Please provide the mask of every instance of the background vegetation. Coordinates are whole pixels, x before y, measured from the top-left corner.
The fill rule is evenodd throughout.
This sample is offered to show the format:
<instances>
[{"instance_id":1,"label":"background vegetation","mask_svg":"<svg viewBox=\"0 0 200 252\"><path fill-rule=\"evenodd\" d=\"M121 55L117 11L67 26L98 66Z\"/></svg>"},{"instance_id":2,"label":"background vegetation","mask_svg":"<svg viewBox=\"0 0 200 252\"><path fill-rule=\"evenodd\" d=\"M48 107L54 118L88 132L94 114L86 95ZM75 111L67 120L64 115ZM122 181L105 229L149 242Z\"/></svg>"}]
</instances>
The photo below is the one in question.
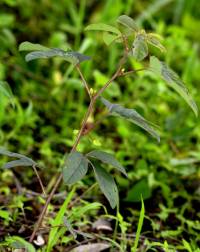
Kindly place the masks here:
<instances>
[{"instance_id":1,"label":"background vegetation","mask_svg":"<svg viewBox=\"0 0 200 252\"><path fill-rule=\"evenodd\" d=\"M199 45L200 35L200 4L198 0L156 0L152 1L142 0L71 1L65 0L56 1L44 0L33 1L25 0L0 0L0 79L8 82L14 94L15 108L11 106L8 99L2 95L0 99L0 144L7 149L28 156L40 164L39 174L49 193L55 180L64 154L70 151L89 101L78 75L69 64L58 59L42 60L26 63L23 54L18 52L18 45L23 41L29 41L47 46L65 49L69 46L75 50L91 56L92 60L81 65L84 75L94 90L102 86L115 70L122 51L118 45L104 46L101 32L84 32L84 27L90 23L100 22L113 24L119 15L126 14L134 18L137 23L149 31L153 30L165 38L163 42L168 51L163 58L183 79L198 105L200 104L199 90L200 86L200 49ZM146 118L160 126L161 143L158 143L142 130L136 126L117 118L105 118L87 137L83 138L77 150L84 152L94 149L102 149L111 153L125 166L128 173L128 179L112 171L120 190L120 211L118 228L115 233L95 230L92 223L103 217L110 221L114 230L116 211L111 209L97 186L91 187L95 181L90 171L85 179L72 188L61 185L51 204L41 232L46 245L49 239L56 241L54 248L49 244L49 251L70 251L75 243L74 229L79 232L77 240L84 242L105 240L114 246L114 251L128 251L134 242L140 210L140 196L142 192L145 208L145 216L138 251L199 251L200 241L199 201L200 189L200 131L199 127L200 119L196 118L184 101L162 81L149 72L140 72L136 74L118 79L105 91L105 97L115 102L119 102L127 107L136 109ZM0 236L2 249L13 245L12 236L28 239L44 203L37 177L31 168L20 167L0 171ZM55 216L67 197L65 214L70 222L64 228L56 227L61 235L57 242L55 234L48 235L52 225L65 225L60 221L55 222ZM100 104L94 118L90 118L89 127L105 114L105 109ZM132 68L140 68L140 63L132 60ZM48 251L45 245L36 247L38 251ZM1 166L8 160L2 156L0 161Z\"/></svg>"}]
</instances>

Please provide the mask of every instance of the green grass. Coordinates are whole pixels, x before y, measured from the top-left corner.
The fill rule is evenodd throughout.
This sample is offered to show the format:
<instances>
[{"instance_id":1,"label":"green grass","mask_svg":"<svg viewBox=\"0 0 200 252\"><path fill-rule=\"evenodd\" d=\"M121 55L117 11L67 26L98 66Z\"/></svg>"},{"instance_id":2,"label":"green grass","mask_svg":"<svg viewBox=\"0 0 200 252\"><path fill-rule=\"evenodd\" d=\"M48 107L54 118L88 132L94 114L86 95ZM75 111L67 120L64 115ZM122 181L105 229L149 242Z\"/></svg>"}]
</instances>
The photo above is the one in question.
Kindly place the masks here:
<instances>
[{"instance_id":1,"label":"green grass","mask_svg":"<svg viewBox=\"0 0 200 252\"><path fill-rule=\"evenodd\" d=\"M142 230L143 221L145 216L145 211L143 199L141 197L141 209L139 219L136 233L136 237L135 238L133 247L131 248L131 252L136 252L139 244L140 235Z\"/></svg>"}]
</instances>

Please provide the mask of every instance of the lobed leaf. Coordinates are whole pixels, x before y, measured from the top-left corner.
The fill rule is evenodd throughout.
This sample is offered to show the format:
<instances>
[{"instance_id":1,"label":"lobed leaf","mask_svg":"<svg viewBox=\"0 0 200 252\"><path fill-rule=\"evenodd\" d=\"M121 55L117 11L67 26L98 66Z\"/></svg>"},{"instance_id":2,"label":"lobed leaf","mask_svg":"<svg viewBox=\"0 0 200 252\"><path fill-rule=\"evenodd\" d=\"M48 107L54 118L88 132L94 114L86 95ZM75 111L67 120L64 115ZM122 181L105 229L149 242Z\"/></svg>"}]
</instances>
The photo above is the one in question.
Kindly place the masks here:
<instances>
[{"instance_id":1,"label":"lobed leaf","mask_svg":"<svg viewBox=\"0 0 200 252\"><path fill-rule=\"evenodd\" d=\"M100 31L104 31L113 33L119 35L121 34L120 29L119 31L116 27L102 23L98 23L96 24L92 24L88 25L85 29L87 31L95 30Z\"/></svg>"},{"instance_id":2,"label":"lobed leaf","mask_svg":"<svg viewBox=\"0 0 200 252\"><path fill-rule=\"evenodd\" d=\"M146 41L146 36L143 34L137 33L139 34L137 34L132 46L133 46L132 50L132 54L135 59L139 61L142 61L148 54L148 47Z\"/></svg>"},{"instance_id":3,"label":"lobed leaf","mask_svg":"<svg viewBox=\"0 0 200 252\"><path fill-rule=\"evenodd\" d=\"M19 46L19 51L46 51L50 50L49 48L44 46L40 44L36 44L26 41L24 42L22 42Z\"/></svg>"},{"instance_id":4,"label":"lobed leaf","mask_svg":"<svg viewBox=\"0 0 200 252\"><path fill-rule=\"evenodd\" d=\"M149 69L160 76L163 80L165 80L167 84L171 87L178 93L182 96L182 97L188 104L191 108L197 117L198 113L198 109L197 106L195 102L191 96L187 88L177 74L163 62L154 56L153 56L151 57L150 58L150 65Z\"/></svg>"},{"instance_id":5,"label":"lobed leaf","mask_svg":"<svg viewBox=\"0 0 200 252\"><path fill-rule=\"evenodd\" d=\"M109 101L102 97L101 96L101 100L103 104L107 107L110 113L114 115L119 116L128 120L137 125L145 130L151 135L158 140L159 143L160 139L160 138L158 134L153 128L151 125L154 125L150 122L149 122L143 117L135 110L133 109L129 109L125 108L118 104L113 104L109 102Z\"/></svg>"},{"instance_id":6,"label":"lobed leaf","mask_svg":"<svg viewBox=\"0 0 200 252\"><path fill-rule=\"evenodd\" d=\"M139 30L139 29L136 23L133 19L126 15L120 15L122 16L118 17L117 22L125 26L126 27L127 27L136 32Z\"/></svg>"},{"instance_id":7,"label":"lobed leaf","mask_svg":"<svg viewBox=\"0 0 200 252\"><path fill-rule=\"evenodd\" d=\"M84 177L87 172L88 168L88 161L83 154L80 153L76 151L70 153L65 161L63 169L63 178L65 183L68 184L72 184L80 180Z\"/></svg>"},{"instance_id":8,"label":"lobed leaf","mask_svg":"<svg viewBox=\"0 0 200 252\"><path fill-rule=\"evenodd\" d=\"M95 162L95 166L93 165L92 165L94 170L97 181L99 184L101 190L105 196L108 200L110 204L113 209L117 206L118 202L119 202L118 191L117 187L113 178L106 170L97 164Z\"/></svg>"},{"instance_id":9,"label":"lobed leaf","mask_svg":"<svg viewBox=\"0 0 200 252\"><path fill-rule=\"evenodd\" d=\"M126 176L127 176L127 174L125 168L116 160L114 156L110 154L103 151L97 150L95 150L90 152L85 156L89 156L90 157L95 158L103 162L104 163L111 165L117 169L117 170L121 172Z\"/></svg>"}]
</instances>

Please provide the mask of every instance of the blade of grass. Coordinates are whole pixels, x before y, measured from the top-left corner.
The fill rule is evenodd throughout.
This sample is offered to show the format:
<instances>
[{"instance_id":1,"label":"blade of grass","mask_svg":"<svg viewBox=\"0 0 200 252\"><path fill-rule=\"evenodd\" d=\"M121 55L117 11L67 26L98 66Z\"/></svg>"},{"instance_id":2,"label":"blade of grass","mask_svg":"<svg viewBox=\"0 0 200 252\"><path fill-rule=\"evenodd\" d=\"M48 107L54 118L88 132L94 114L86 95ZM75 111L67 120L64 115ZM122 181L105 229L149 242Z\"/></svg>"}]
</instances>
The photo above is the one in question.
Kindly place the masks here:
<instances>
[{"instance_id":1,"label":"blade of grass","mask_svg":"<svg viewBox=\"0 0 200 252\"><path fill-rule=\"evenodd\" d=\"M59 226L63 224L63 218L66 212L67 207L72 199L73 196L75 191L76 187L73 187L73 188L68 195L65 200L59 211L56 216L56 217L52 223L52 228L50 232L49 237L47 248L47 252L53 251L52 250L53 246L56 244L59 238L57 235L57 234L59 230Z\"/></svg>"},{"instance_id":2,"label":"blade of grass","mask_svg":"<svg viewBox=\"0 0 200 252\"><path fill-rule=\"evenodd\" d=\"M135 240L133 248L131 248L131 252L136 252L138 246L140 235L142 229L144 217L145 216L145 212L144 203L142 197L141 198L141 209L139 219L138 226L137 228Z\"/></svg>"}]
</instances>

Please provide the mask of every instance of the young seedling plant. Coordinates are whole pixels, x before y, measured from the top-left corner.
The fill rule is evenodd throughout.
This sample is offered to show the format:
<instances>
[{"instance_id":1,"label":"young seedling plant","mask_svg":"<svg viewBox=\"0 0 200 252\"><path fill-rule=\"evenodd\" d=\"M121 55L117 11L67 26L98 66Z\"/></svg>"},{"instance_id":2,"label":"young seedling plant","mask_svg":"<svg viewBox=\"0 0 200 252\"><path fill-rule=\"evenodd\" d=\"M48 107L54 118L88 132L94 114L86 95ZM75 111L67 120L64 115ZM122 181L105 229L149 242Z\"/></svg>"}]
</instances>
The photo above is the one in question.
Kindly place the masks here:
<instances>
[{"instance_id":1,"label":"young seedling plant","mask_svg":"<svg viewBox=\"0 0 200 252\"><path fill-rule=\"evenodd\" d=\"M120 77L133 74L139 71L150 71L156 74L162 79L181 96L191 108L197 117L198 111L196 104L189 93L187 88L177 74L168 66L149 51L149 45L155 47L162 52L165 52L165 47L162 45L160 36L154 33L148 33L144 30L139 28L133 19L125 14L117 18L117 25L113 26L101 23L96 24L92 24L86 27L85 31L99 31L103 32L103 39L106 45L110 46L114 43L121 43L123 46L123 54L114 73L104 86L95 92L91 92L90 87L81 70L80 64L85 61L91 58L70 49L66 51L56 48L48 48L39 44L35 44L28 42L21 43L19 47L19 51L30 51L24 58L28 62L37 59L46 58L59 57L66 61L70 62L78 72L86 91L89 95L90 101L87 111L83 118L81 126L70 153L66 157L62 169L62 173L59 174L52 190L48 197L29 241L32 242L42 222L49 204L62 179L66 185L71 185L82 179L86 174L89 167L92 167L96 179L99 185L101 190L109 202L111 207L114 208L118 205L118 189L114 179L101 164L107 164L112 166L127 177L126 169L116 160L114 156L101 150L92 150L88 153L84 154L77 151L77 147L81 140L91 129L86 131L86 127L89 118L93 112L97 101L98 100L104 104L110 115L117 116L132 122L146 131L159 142L160 138L155 129L154 124L148 121L134 109L126 108L119 104L112 103L103 97L104 91L111 85L113 81ZM14 154L20 160L8 162L4 168L8 168L20 165L29 165L35 167L35 162L19 154ZM129 58L133 58L137 61L144 62L144 67L139 69L133 69L125 71ZM1 150L0 154L11 156L12 153Z\"/></svg>"}]
</instances>

